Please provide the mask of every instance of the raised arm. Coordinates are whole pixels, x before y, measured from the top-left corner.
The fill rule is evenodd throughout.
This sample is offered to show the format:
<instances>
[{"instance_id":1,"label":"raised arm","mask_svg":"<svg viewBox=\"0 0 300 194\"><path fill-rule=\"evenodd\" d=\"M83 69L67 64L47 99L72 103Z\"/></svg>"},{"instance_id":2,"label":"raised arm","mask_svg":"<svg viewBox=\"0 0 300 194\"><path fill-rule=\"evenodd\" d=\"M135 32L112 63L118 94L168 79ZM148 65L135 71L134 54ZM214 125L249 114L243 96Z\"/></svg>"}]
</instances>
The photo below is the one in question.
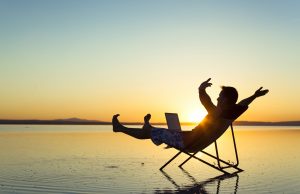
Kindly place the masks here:
<instances>
[{"instance_id":1,"label":"raised arm","mask_svg":"<svg viewBox=\"0 0 300 194\"><path fill-rule=\"evenodd\" d=\"M267 90L262 90L263 87L260 87L253 95L249 97L244 99L238 103L239 105L248 106L251 102L252 104L253 100L257 98L258 97L266 95L269 91L270 90L265 89Z\"/></svg>"},{"instance_id":2,"label":"raised arm","mask_svg":"<svg viewBox=\"0 0 300 194\"><path fill-rule=\"evenodd\" d=\"M216 107L212 102L210 97L209 96L206 92L206 88L211 86L213 84L208 82L212 79L210 77L209 79L205 81L200 85L198 89L199 91L199 97L202 104L208 112L209 112L213 111Z\"/></svg>"}]
</instances>

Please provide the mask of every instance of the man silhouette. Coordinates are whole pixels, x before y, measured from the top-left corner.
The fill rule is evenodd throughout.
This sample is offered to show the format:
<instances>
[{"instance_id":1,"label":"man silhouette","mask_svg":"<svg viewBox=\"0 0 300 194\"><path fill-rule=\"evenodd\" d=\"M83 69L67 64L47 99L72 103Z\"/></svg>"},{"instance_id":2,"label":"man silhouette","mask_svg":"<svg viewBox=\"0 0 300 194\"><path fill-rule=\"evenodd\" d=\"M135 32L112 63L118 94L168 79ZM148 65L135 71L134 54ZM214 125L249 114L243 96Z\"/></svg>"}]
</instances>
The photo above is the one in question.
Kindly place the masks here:
<instances>
[{"instance_id":1,"label":"man silhouette","mask_svg":"<svg viewBox=\"0 0 300 194\"><path fill-rule=\"evenodd\" d=\"M190 131L178 131L170 130L163 128L157 128L152 126L149 122L151 118L151 114L147 114L144 118L144 124L142 128L129 128L124 126L119 122L118 118L119 114L114 115L112 119L113 131L116 132L121 132L131 136L138 139L151 139L155 145L159 145L163 143L176 148L182 149L197 139L205 138L205 134L211 125L221 118L234 120L249 107L247 106L254 101L257 97L263 96L269 92L268 90L262 90L261 86L254 94L236 104L238 97L238 92L234 87L222 86L222 89L217 100L217 105L213 104L210 97L206 92L206 89L212 85L210 82L211 78L210 78L204 82L198 87L200 101L207 111L208 113L204 119L195 128Z\"/></svg>"}]
</instances>

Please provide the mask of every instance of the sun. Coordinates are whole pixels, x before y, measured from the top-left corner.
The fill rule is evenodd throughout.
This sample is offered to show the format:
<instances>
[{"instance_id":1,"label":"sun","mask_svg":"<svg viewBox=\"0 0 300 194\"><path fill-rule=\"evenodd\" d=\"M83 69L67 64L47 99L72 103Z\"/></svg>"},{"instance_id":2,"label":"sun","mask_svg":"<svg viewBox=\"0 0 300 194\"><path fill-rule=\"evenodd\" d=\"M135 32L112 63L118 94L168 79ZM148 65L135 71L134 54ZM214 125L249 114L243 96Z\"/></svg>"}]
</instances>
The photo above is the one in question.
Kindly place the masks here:
<instances>
[{"instance_id":1,"label":"sun","mask_svg":"<svg viewBox=\"0 0 300 194\"><path fill-rule=\"evenodd\" d=\"M198 123L205 117L207 113L203 110L197 109L198 110L191 111L188 115L188 122L197 123Z\"/></svg>"}]
</instances>

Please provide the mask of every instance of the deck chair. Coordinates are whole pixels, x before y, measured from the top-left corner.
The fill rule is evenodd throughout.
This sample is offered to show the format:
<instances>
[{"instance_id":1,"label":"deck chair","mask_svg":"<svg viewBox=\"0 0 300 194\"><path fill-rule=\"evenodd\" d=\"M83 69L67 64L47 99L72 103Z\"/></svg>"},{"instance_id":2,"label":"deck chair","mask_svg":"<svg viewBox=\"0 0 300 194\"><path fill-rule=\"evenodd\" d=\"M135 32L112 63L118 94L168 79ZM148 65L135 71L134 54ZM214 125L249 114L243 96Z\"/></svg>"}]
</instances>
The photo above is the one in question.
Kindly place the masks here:
<instances>
[{"instance_id":1,"label":"deck chair","mask_svg":"<svg viewBox=\"0 0 300 194\"><path fill-rule=\"evenodd\" d=\"M176 158L181 154L184 153L189 156L185 161L181 163L178 167L182 168L182 166L188 162L192 158L197 160L223 173L228 175L229 174L238 173L244 171L238 167L239 161L234 133L233 124L232 126L233 121L246 111L246 110L241 113L234 119L225 119L221 118L217 121L211 124L208 128L210 134L206 137L205 142L197 141L193 142L189 145L185 147L185 149L174 148L180 151L175 155L160 168L161 172L168 165ZM225 132L230 126L231 132L236 161L232 165L219 157L219 153L218 148L217 141ZM217 160L217 166L196 156L195 155L200 152L211 158ZM207 147L212 144L214 142L216 155L215 156L203 150ZM235 172L230 173L227 169L231 169Z\"/></svg>"}]
</instances>

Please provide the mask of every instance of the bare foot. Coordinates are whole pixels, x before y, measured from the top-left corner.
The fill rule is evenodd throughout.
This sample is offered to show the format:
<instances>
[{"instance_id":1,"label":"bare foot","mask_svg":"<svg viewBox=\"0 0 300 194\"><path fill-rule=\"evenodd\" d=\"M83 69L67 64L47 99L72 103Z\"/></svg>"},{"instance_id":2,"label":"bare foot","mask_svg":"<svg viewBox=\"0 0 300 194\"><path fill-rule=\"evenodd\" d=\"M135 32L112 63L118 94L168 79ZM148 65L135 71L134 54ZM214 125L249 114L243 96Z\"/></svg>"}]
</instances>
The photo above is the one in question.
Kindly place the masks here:
<instances>
[{"instance_id":1,"label":"bare foot","mask_svg":"<svg viewBox=\"0 0 300 194\"><path fill-rule=\"evenodd\" d=\"M149 122L151 118L151 114L147 114L144 118L144 122L143 129L148 129L152 128L151 124Z\"/></svg>"},{"instance_id":2,"label":"bare foot","mask_svg":"<svg viewBox=\"0 0 300 194\"><path fill-rule=\"evenodd\" d=\"M120 123L117 117L120 115L118 114L117 114L113 116L112 120L113 130L114 132L118 132L121 131L122 127L123 127Z\"/></svg>"}]
</instances>

